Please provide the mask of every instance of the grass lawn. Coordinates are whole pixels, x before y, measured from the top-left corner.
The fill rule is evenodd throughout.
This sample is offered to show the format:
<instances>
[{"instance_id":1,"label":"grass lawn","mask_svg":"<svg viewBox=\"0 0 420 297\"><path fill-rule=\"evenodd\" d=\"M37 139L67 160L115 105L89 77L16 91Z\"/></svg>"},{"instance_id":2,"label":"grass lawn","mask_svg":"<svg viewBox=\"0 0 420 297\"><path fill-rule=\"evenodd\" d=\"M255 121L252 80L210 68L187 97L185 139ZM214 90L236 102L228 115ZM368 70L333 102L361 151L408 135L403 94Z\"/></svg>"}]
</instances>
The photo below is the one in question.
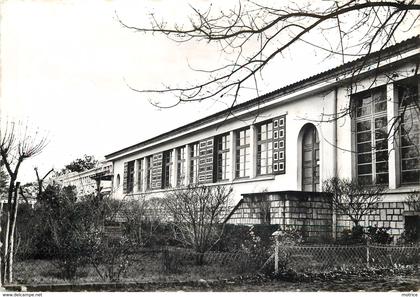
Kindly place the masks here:
<instances>
[{"instance_id":1,"label":"grass lawn","mask_svg":"<svg viewBox=\"0 0 420 297\"><path fill-rule=\"evenodd\" d=\"M175 265L175 271L168 272L164 269L162 264L161 253L140 253L132 256L127 269L120 279L121 282L128 281L138 282L157 281L161 282L168 281L186 281L204 279L224 279L246 274L242 272L245 268L231 263L225 264L212 263L201 266L194 265L191 261L183 261ZM79 283L104 282L100 277L93 266L89 265L79 269L76 279L72 280L66 280L61 277L58 265L52 260L23 260L15 263L14 272L14 277L15 283L22 284L43 284L66 283L72 282Z\"/></svg>"}]
</instances>

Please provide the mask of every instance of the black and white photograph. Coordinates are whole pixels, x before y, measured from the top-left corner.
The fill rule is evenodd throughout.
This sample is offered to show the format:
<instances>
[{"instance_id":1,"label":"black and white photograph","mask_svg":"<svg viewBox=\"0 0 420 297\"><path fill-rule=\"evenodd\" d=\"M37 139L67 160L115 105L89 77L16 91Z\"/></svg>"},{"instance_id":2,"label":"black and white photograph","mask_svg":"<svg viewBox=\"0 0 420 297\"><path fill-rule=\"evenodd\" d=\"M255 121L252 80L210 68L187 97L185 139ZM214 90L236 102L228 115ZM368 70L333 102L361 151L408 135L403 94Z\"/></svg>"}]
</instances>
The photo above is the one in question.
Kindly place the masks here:
<instances>
[{"instance_id":1,"label":"black and white photograph","mask_svg":"<svg viewBox=\"0 0 420 297\"><path fill-rule=\"evenodd\" d=\"M117 294L135 292L150 294L232 293L301 295L305 293L418 297L420 284L420 1L414 0L0 0L0 294L4 297L37 297L70 294Z\"/></svg>"}]
</instances>

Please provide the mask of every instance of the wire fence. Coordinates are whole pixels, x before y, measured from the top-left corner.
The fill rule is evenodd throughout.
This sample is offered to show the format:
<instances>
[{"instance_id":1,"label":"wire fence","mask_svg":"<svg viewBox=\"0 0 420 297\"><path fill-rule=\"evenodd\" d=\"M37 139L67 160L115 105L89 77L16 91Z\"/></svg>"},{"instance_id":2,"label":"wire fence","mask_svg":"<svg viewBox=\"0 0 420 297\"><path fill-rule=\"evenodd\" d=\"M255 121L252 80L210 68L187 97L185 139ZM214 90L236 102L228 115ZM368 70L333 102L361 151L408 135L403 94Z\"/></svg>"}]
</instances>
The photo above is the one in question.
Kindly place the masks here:
<instances>
[{"instance_id":1,"label":"wire fence","mask_svg":"<svg viewBox=\"0 0 420 297\"><path fill-rule=\"evenodd\" d=\"M420 246L391 246L366 244L364 245L330 245L308 246L304 245L288 246L277 246L276 251L273 258L274 262L275 270L278 271L287 267L299 272L310 271L329 271L334 269L350 267L353 268L367 268L371 267L380 268L388 268L397 265L411 265L420 264Z\"/></svg>"}]
</instances>

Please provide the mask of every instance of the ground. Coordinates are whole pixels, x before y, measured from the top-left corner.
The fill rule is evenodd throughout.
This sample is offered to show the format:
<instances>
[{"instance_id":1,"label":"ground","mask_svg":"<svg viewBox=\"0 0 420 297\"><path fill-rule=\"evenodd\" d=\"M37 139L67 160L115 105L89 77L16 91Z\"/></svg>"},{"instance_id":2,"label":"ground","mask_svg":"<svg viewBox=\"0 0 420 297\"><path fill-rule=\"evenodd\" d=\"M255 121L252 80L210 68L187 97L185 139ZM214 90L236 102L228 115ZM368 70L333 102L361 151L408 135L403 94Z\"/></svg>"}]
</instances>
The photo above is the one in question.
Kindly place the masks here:
<instances>
[{"instance_id":1,"label":"ground","mask_svg":"<svg viewBox=\"0 0 420 297\"><path fill-rule=\"evenodd\" d=\"M248 292L255 291L360 291L420 291L420 269L376 271L374 274L367 271L360 271L360 273L331 273L324 275L318 275L295 279L295 281L287 281L283 279L272 280L266 277L252 275L234 269L233 265L222 265L218 264L200 266L190 265L182 265L177 272L164 272L159 264L160 259L158 255L149 255L142 257L138 257L119 283L105 282L98 277L92 267L88 267L82 270L76 279L72 281L64 280L57 276L58 271L56 266L51 261L43 260L30 260L18 262L15 268L15 274L16 284L25 285L29 291L214 291L218 292L225 291L244 291ZM20 290L20 287L15 286L8 289Z\"/></svg>"}]
</instances>

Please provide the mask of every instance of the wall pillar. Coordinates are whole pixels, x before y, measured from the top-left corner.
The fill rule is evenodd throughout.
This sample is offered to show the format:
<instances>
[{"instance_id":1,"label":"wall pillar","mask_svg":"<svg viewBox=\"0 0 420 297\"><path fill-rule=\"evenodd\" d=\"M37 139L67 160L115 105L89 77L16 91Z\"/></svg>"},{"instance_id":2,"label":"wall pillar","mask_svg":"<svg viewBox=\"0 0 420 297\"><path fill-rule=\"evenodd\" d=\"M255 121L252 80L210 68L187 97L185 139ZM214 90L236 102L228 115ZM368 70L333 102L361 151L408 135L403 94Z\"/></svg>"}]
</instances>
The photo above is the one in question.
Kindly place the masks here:
<instances>
[{"instance_id":1,"label":"wall pillar","mask_svg":"<svg viewBox=\"0 0 420 297\"><path fill-rule=\"evenodd\" d=\"M250 126L250 158L251 156L250 165L250 178L255 178L257 175L257 167L256 163L257 157L257 128L254 124Z\"/></svg>"},{"instance_id":2,"label":"wall pillar","mask_svg":"<svg viewBox=\"0 0 420 297\"><path fill-rule=\"evenodd\" d=\"M229 179L229 181L233 181L236 177L236 170L235 166L236 156L236 149L235 151L236 145L236 134L234 131L230 131L230 140L231 138L230 145L230 149L229 147L230 154L230 158L229 162L230 162L231 173Z\"/></svg>"},{"instance_id":3,"label":"wall pillar","mask_svg":"<svg viewBox=\"0 0 420 297\"><path fill-rule=\"evenodd\" d=\"M137 158L134 162L134 168L133 185L133 193L137 193L138 192L142 190L140 189L139 188L138 178L139 176L139 164L140 160L138 159Z\"/></svg>"},{"instance_id":4,"label":"wall pillar","mask_svg":"<svg viewBox=\"0 0 420 297\"><path fill-rule=\"evenodd\" d=\"M143 167L143 189L144 193L148 188L147 181L147 174L148 170L147 165L147 157L146 157L142 159L143 164L142 169Z\"/></svg>"},{"instance_id":5,"label":"wall pillar","mask_svg":"<svg viewBox=\"0 0 420 297\"><path fill-rule=\"evenodd\" d=\"M185 178L184 185L187 186L190 184L191 168L191 146L187 144L185 147Z\"/></svg>"},{"instance_id":6,"label":"wall pillar","mask_svg":"<svg viewBox=\"0 0 420 297\"><path fill-rule=\"evenodd\" d=\"M177 149L173 149L172 152L172 172L171 185L172 187L176 187L177 185L177 165L178 167L177 158Z\"/></svg>"},{"instance_id":7,"label":"wall pillar","mask_svg":"<svg viewBox=\"0 0 420 297\"><path fill-rule=\"evenodd\" d=\"M387 110L388 132L388 156L389 188L391 189L395 189L399 186L399 182L400 178L399 175L400 171L399 156L399 139L398 124L394 122L397 120L398 114L398 94L396 89L393 83L387 84Z\"/></svg>"}]
</instances>

